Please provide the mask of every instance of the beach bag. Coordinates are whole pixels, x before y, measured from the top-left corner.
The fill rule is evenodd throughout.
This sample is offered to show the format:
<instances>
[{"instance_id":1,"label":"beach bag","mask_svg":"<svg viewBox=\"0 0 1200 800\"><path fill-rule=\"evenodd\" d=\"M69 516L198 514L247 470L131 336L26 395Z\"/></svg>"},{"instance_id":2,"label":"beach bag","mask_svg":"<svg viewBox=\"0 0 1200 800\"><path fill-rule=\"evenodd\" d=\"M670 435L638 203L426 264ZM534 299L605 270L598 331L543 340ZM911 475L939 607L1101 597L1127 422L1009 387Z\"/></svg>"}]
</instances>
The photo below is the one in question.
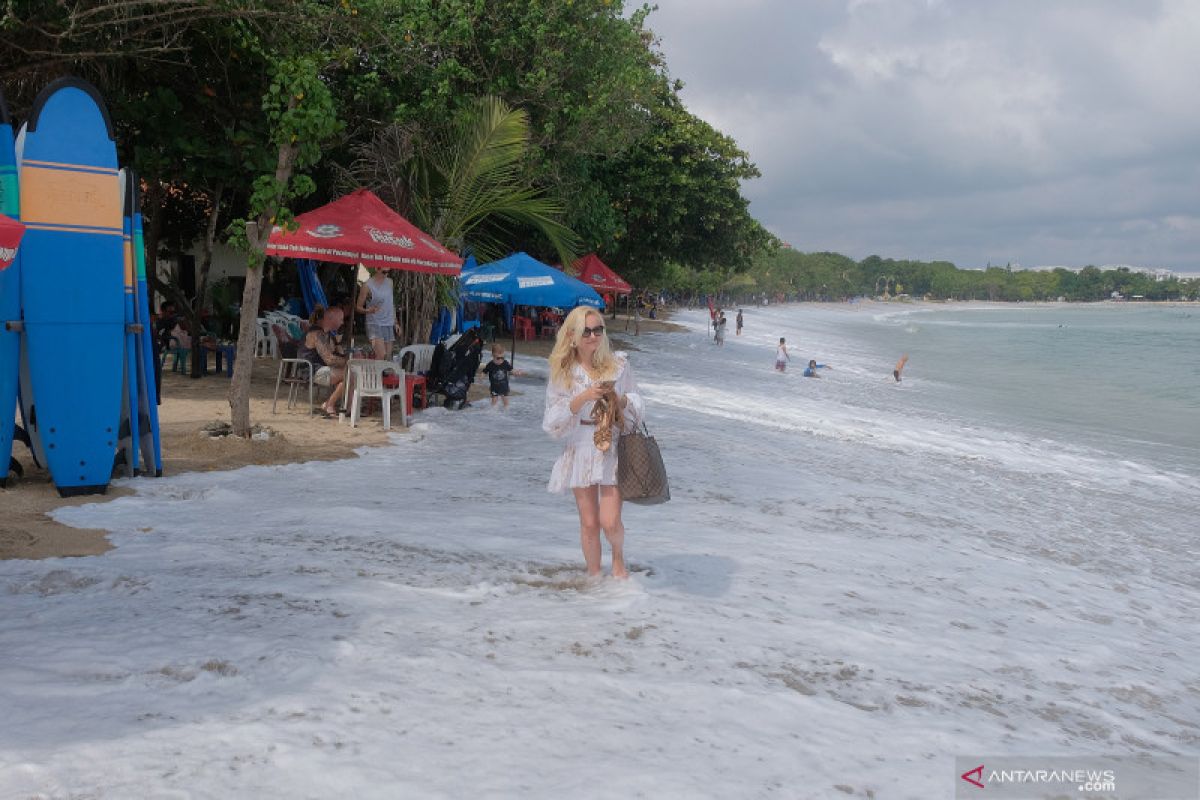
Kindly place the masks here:
<instances>
[{"instance_id":1,"label":"beach bag","mask_svg":"<svg viewBox=\"0 0 1200 800\"><path fill-rule=\"evenodd\" d=\"M619 437L617 445L617 483L624 500L641 505L651 505L663 503L670 499L669 485L664 463L656 440L650 436L643 422L641 431L637 430Z\"/></svg>"}]
</instances>

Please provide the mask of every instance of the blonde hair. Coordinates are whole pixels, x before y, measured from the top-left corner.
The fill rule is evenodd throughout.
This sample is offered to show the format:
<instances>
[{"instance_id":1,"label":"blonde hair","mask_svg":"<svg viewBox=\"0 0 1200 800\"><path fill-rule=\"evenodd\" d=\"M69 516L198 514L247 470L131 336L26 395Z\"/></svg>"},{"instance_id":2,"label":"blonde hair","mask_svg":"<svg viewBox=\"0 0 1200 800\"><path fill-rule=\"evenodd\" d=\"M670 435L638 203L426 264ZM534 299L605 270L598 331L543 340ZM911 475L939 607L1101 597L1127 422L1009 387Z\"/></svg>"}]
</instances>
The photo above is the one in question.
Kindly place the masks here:
<instances>
[{"instance_id":1,"label":"blonde hair","mask_svg":"<svg viewBox=\"0 0 1200 800\"><path fill-rule=\"evenodd\" d=\"M589 315L595 315L603 322L604 318L600 311L594 308L579 305L569 313L558 330L554 347L548 359L551 371L550 380L564 388L569 388L572 382L571 371L577 360L576 348ZM617 363L605 331L601 336L600 343L593 357L591 368L596 377L606 380L613 379L617 371Z\"/></svg>"},{"instance_id":2,"label":"blonde hair","mask_svg":"<svg viewBox=\"0 0 1200 800\"><path fill-rule=\"evenodd\" d=\"M493 356L499 355L503 355L505 351L503 345L497 342L491 346L491 352Z\"/></svg>"}]
</instances>

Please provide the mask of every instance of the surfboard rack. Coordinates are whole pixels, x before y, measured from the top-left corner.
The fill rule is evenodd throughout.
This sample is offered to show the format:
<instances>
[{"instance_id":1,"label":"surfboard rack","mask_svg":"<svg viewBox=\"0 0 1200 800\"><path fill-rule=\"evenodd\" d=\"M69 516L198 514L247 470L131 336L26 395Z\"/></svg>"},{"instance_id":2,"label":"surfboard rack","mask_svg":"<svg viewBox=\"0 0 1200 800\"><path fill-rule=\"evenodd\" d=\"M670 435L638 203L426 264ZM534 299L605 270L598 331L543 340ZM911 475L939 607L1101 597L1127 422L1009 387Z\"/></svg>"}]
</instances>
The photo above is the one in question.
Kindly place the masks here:
<instances>
[{"instance_id":1,"label":"surfboard rack","mask_svg":"<svg viewBox=\"0 0 1200 800\"><path fill-rule=\"evenodd\" d=\"M24 325L22 320L13 320L4 322L5 330L20 333L24 331Z\"/></svg>"}]
</instances>

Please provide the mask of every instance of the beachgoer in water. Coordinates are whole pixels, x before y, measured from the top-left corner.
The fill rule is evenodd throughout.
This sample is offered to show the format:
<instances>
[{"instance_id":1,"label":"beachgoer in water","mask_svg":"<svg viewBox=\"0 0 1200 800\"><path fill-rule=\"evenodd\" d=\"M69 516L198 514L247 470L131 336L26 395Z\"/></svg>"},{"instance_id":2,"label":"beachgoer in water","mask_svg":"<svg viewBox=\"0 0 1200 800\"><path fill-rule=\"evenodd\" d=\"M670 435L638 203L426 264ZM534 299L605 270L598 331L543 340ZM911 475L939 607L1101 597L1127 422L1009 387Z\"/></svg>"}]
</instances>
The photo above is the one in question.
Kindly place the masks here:
<instances>
[{"instance_id":1,"label":"beachgoer in water","mask_svg":"<svg viewBox=\"0 0 1200 800\"><path fill-rule=\"evenodd\" d=\"M827 365L823 364L818 364L814 359L810 359L807 366L802 373L803 377L819 378L818 369L825 368L831 368Z\"/></svg>"},{"instance_id":2,"label":"beachgoer in water","mask_svg":"<svg viewBox=\"0 0 1200 800\"><path fill-rule=\"evenodd\" d=\"M617 439L622 432L630 432L643 420L644 406L625 353L611 351L602 316L594 309L578 307L567 316L559 330L549 359L550 369L542 428L554 438L565 440L565 449L554 465L548 487L551 492L573 492L579 514L581 544L589 578L600 575L602 556L600 533L602 529L612 549L612 576L620 578L628 577L623 551L624 529L621 517L622 498L617 483Z\"/></svg>"},{"instance_id":3,"label":"beachgoer in water","mask_svg":"<svg viewBox=\"0 0 1200 800\"><path fill-rule=\"evenodd\" d=\"M744 322L743 317L743 311L739 308L736 318L736 335L739 336L743 333L742 332Z\"/></svg>"},{"instance_id":4,"label":"beachgoer in water","mask_svg":"<svg viewBox=\"0 0 1200 800\"><path fill-rule=\"evenodd\" d=\"M893 376L896 382L901 382L901 373L908 359L908 355L904 354L896 365L893 372Z\"/></svg>"},{"instance_id":5,"label":"beachgoer in water","mask_svg":"<svg viewBox=\"0 0 1200 800\"><path fill-rule=\"evenodd\" d=\"M724 342L727 323L727 319L723 313L721 313L716 321L716 330L714 342L718 346L723 346Z\"/></svg>"},{"instance_id":6,"label":"beachgoer in water","mask_svg":"<svg viewBox=\"0 0 1200 800\"><path fill-rule=\"evenodd\" d=\"M520 376L525 373L513 369L512 365L505 357L505 351L503 345L494 342L491 349L493 358L483 366L482 371L489 377L491 400L492 406L496 405L498 398L502 400L503 408L508 409L509 385L509 377L513 375Z\"/></svg>"},{"instance_id":7,"label":"beachgoer in water","mask_svg":"<svg viewBox=\"0 0 1200 800\"><path fill-rule=\"evenodd\" d=\"M784 372L788 361L790 361L790 355L788 354L784 337L780 337L775 362L775 368L777 371Z\"/></svg>"}]
</instances>

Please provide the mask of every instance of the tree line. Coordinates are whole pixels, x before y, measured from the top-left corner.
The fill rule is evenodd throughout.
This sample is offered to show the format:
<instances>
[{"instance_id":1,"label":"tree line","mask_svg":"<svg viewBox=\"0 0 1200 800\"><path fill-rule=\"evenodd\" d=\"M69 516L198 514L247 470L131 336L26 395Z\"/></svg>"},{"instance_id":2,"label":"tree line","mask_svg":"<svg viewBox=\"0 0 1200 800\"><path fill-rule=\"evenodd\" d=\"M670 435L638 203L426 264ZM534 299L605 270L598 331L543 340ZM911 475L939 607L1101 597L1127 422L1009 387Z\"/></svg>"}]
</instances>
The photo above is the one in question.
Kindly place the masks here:
<instances>
[{"instance_id":1,"label":"tree line","mask_svg":"<svg viewBox=\"0 0 1200 800\"><path fill-rule=\"evenodd\" d=\"M1200 278L1190 279L1172 276L1160 281L1156 276L1124 267L1106 269L1090 266L1079 269L1026 270L995 266L984 269L962 269L947 261L925 261L883 258L874 254L858 262L842 254L827 252L805 253L781 247L758 254L746 271L736 274L671 265L664 273L663 289L684 295L721 295L740 301L757 298L840 301L854 297L899 296L944 300L1049 301L1060 299L1077 302L1108 300L1116 296L1159 301L1200 299Z\"/></svg>"}]
</instances>

